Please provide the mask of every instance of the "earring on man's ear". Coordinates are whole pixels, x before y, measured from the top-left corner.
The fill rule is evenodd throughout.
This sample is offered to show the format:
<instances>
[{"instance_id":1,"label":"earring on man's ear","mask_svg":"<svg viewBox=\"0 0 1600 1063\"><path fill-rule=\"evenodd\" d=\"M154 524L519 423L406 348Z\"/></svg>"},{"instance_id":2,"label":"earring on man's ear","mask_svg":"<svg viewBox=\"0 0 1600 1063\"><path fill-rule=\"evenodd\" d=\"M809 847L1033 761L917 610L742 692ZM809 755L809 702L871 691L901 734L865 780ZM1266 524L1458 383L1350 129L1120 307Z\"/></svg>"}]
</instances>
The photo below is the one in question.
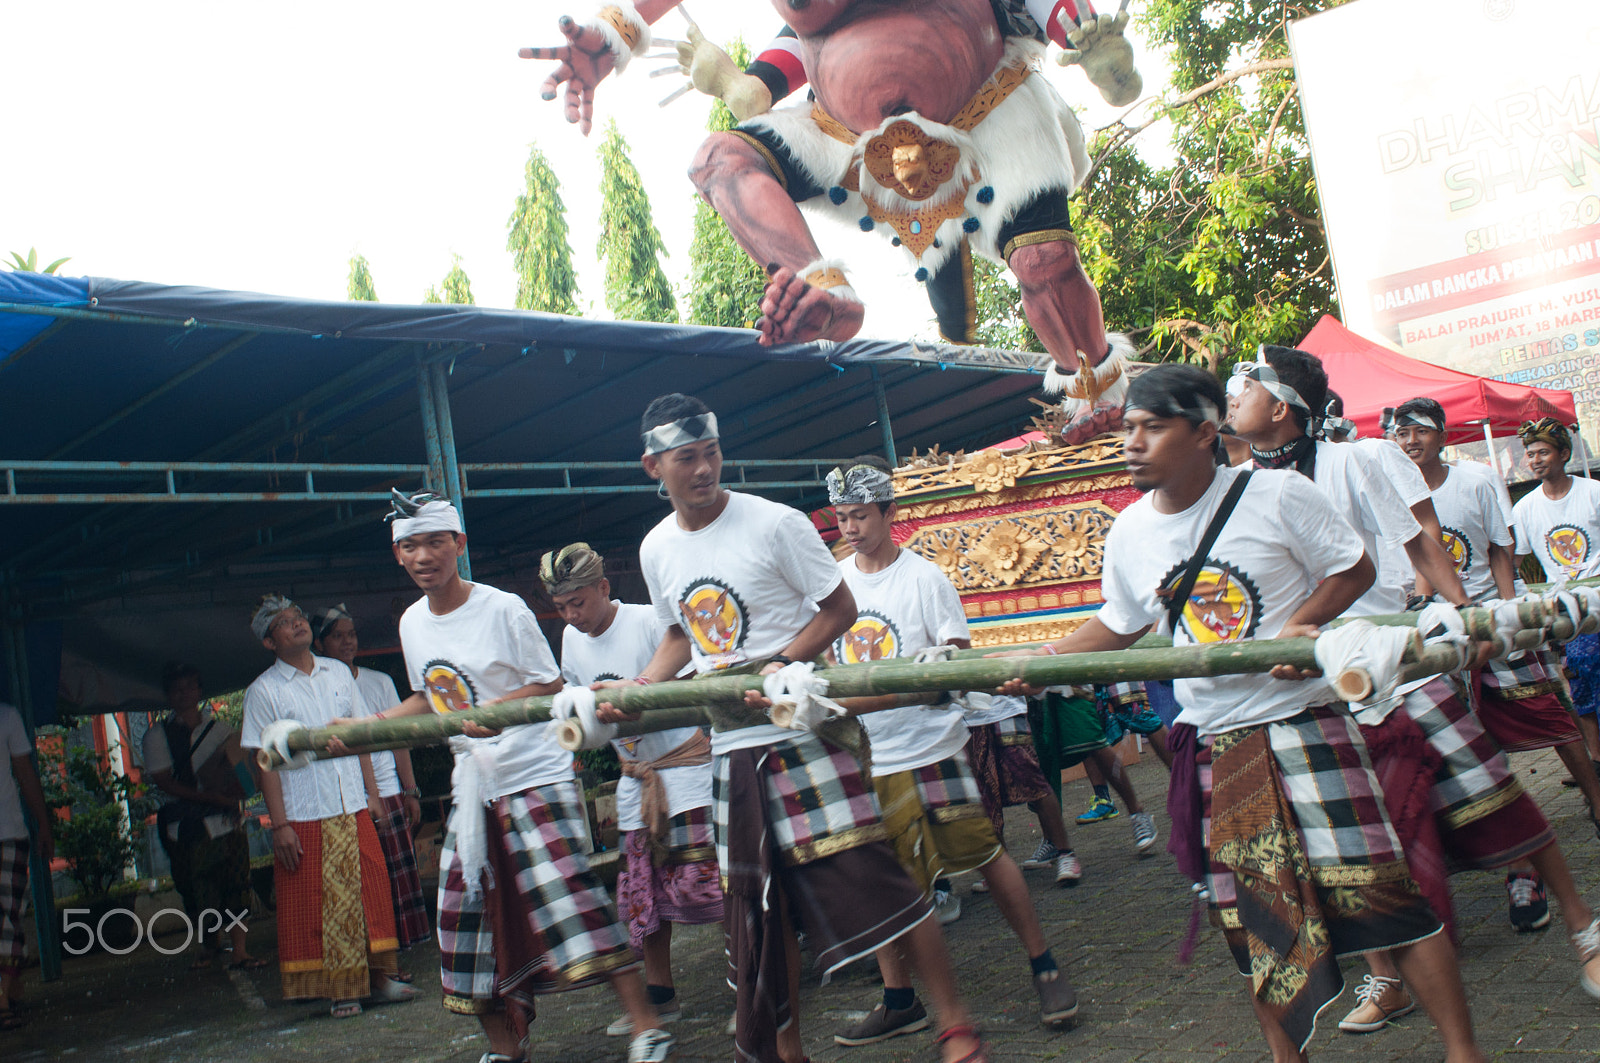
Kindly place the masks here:
<instances>
[{"instance_id":1,"label":"earring on man's ear","mask_svg":"<svg viewBox=\"0 0 1600 1063\"><path fill-rule=\"evenodd\" d=\"M664 480L658 480L657 497L663 500L670 500L670 495L665 486Z\"/></svg>"}]
</instances>

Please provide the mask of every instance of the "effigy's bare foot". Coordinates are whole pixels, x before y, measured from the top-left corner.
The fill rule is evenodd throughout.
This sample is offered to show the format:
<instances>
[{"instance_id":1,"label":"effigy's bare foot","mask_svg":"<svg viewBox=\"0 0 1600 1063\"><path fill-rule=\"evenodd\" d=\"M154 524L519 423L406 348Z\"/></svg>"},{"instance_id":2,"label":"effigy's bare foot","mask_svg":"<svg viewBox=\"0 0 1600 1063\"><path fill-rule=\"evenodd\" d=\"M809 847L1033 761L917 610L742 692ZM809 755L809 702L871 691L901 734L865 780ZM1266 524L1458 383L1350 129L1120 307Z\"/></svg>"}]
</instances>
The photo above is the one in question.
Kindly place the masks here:
<instances>
[{"instance_id":1,"label":"effigy's bare foot","mask_svg":"<svg viewBox=\"0 0 1600 1063\"><path fill-rule=\"evenodd\" d=\"M1127 389L1126 363L1134 356L1135 350L1126 335L1111 333L1107 335L1108 350L1097 362L1084 357L1073 359L1074 365L1069 368L1054 360L1046 372L1043 389L1047 394L1060 396L1060 407L1070 419L1061 432L1061 439L1069 445L1085 441L1098 435L1117 431L1122 425L1122 409Z\"/></svg>"},{"instance_id":2,"label":"effigy's bare foot","mask_svg":"<svg viewBox=\"0 0 1600 1063\"><path fill-rule=\"evenodd\" d=\"M759 343L767 346L823 340L844 341L856 335L864 321L864 307L856 300L832 294L830 290L810 285L794 271L785 266L771 271L761 305L763 316L756 324L761 336Z\"/></svg>"}]
</instances>

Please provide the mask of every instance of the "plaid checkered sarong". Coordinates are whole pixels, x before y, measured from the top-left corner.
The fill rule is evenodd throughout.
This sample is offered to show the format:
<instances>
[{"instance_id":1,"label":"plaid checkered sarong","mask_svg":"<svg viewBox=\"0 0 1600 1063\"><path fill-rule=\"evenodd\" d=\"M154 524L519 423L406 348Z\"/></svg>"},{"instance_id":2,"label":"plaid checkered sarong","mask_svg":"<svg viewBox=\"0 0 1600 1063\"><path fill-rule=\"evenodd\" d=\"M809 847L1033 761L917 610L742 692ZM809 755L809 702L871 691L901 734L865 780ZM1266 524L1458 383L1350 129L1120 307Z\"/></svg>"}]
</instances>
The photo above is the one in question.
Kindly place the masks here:
<instances>
[{"instance_id":1,"label":"plaid checkered sarong","mask_svg":"<svg viewBox=\"0 0 1600 1063\"><path fill-rule=\"evenodd\" d=\"M1499 748L1467 706L1466 692L1454 677L1440 677L1407 695L1403 707L1444 761L1436 776L1432 801L1434 813L1443 826L1456 830L1513 801L1523 791Z\"/></svg>"},{"instance_id":2,"label":"plaid checkered sarong","mask_svg":"<svg viewBox=\"0 0 1600 1063\"><path fill-rule=\"evenodd\" d=\"M887 835L880 822L879 809L869 778L851 753L802 731L795 737L763 748L762 770L765 781L766 826L779 859L789 865L800 865L870 842L886 840ZM730 761L725 755L715 759L713 816L717 827L717 856L725 878L731 865L728 852L729 838L724 826L730 822Z\"/></svg>"},{"instance_id":3,"label":"plaid checkered sarong","mask_svg":"<svg viewBox=\"0 0 1600 1063\"><path fill-rule=\"evenodd\" d=\"M382 799L384 814L376 824L378 837L388 869L390 887L400 948L405 949L429 939L431 934L411 831L405 819L402 795L397 794Z\"/></svg>"},{"instance_id":4,"label":"plaid checkered sarong","mask_svg":"<svg viewBox=\"0 0 1600 1063\"><path fill-rule=\"evenodd\" d=\"M932 914L927 901L897 860L880 821L875 791L866 773L849 751L812 733L798 732L766 746L733 750L714 758L714 813L719 861L724 877L725 929L729 984L736 990L735 1060L774 1062L777 1033L790 1021L786 925L790 912L803 925L824 980L835 970L886 945Z\"/></svg>"},{"instance_id":5,"label":"plaid checkered sarong","mask_svg":"<svg viewBox=\"0 0 1600 1063\"><path fill-rule=\"evenodd\" d=\"M1342 992L1342 976L1332 958L1403 946L1436 934L1443 928L1410 877L1399 841L1387 818L1382 794L1353 718L1340 709L1319 706L1284 721L1223 733L1199 755L1213 904L1241 974L1251 975L1258 1002L1270 1009L1293 1043L1303 1049L1313 1034L1317 1015Z\"/></svg>"},{"instance_id":6,"label":"plaid checkered sarong","mask_svg":"<svg viewBox=\"0 0 1600 1063\"><path fill-rule=\"evenodd\" d=\"M1491 659L1482 673L1483 686L1502 699L1515 700L1563 690L1557 661L1545 651L1530 650L1502 659Z\"/></svg>"},{"instance_id":7,"label":"plaid checkered sarong","mask_svg":"<svg viewBox=\"0 0 1600 1063\"><path fill-rule=\"evenodd\" d=\"M969 766L964 749L943 760L913 770L912 774L924 809L934 822L951 822L956 820L985 815L981 791Z\"/></svg>"},{"instance_id":8,"label":"plaid checkered sarong","mask_svg":"<svg viewBox=\"0 0 1600 1063\"><path fill-rule=\"evenodd\" d=\"M464 1014L482 1014L498 1010L503 1000L516 1004L510 1011L520 1030L533 1015L533 996L589 986L636 963L605 887L586 861L585 808L574 783L557 783L499 798L480 813L489 817L489 864L482 899L468 900L453 829L448 832L442 849L438 912L442 988L445 1009Z\"/></svg>"},{"instance_id":9,"label":"plaid checkered sarong","mask_svg":"<svg viewBox=\"0 0 1600 1063\"><path fill-rule=\"evenodd\" d=\"M24 959L23 914L27 891L31 842L27 839L0 841L0 969L19 969Z\"/></svg>"}]
</instances>

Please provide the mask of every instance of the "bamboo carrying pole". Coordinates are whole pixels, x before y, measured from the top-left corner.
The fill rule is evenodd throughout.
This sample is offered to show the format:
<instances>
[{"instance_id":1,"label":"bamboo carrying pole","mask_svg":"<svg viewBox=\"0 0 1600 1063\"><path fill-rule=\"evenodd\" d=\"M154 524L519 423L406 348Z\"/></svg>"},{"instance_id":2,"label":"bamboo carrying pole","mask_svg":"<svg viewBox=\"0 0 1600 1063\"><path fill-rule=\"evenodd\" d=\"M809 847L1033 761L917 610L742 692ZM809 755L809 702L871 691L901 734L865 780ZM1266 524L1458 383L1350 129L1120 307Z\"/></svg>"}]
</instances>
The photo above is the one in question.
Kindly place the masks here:
<instances>
[{"instance_id":1,"label":"bamboo carrying pole","mask_svg":"<svg viewBox=\"0 0 1600 1063\"><path fill-rule=\"evenodd\" d=\"M992 690L1013 679L1038 687L1267 672L1280 664L1315 670L1314 639L1302 638L1219 643L1205 646L1171 647L1059 655L963 659L924 664L902 658L827 669L828 696L835 699L921 692L930 688L956 690ZM550 720L550 696L508 701L455 714L410 716L296 731L286 741L292 751L323 751L331 737L343 741L349 754L430 743L459 733L468 720L492 729ZM608 689L605 699L627 714L698 705L739 705L747 691L762 689L763 676L743 674ZM1404 661L1420 663L1436 671L1455 668L1454 649L1424 651L1419 636L1407 650ZM1331 679L1338 690L1359 691L1364 677L1349 675ZM273 770L283 763L273 751L261 750L257 761L264 770Z\"/></svg>"}]
</instances>

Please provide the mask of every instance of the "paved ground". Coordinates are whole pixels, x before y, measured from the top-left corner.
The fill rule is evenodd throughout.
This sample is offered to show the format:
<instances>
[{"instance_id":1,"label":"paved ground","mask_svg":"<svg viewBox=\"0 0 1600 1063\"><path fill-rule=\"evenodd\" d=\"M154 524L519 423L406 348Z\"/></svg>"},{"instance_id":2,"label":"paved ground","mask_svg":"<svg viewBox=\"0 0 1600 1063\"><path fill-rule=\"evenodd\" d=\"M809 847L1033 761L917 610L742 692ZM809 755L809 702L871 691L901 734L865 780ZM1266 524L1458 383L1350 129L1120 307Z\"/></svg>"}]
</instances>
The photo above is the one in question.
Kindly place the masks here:
<instances>
[{"instance_id":1,"label":"paved ground","mask_svg":"<svg viewBox=\"0 0 1600 1063\"><path fill-rule=\"evenodd\" d=\"M1049 936L1085 1001L1078 1027L1056 1034L1038 1027L1025 963L991 901L959 887L967 912L947 930L959 977L999 1060L1069 1060L1093 1063L1267 1059L1218 932L1206 928L1193 965L1180 968L1174 959L1189 919L1189 894L1166 853L1140 860L1132 853L1130 820L1123 818L1073 832L1088 875L1076 891L1053 890L1043 872L1027 873ZM28 974L32 1022L20 1032L0 1033L0 1061L22 1063L85 1055L136 1063L340 1061L344 1063L473 1063L486 1046L473 1022L438 1008L436 953L426 945L406 956L425 998L411 1004L374 1008L354 1020L334 1021L321 1008L280 1003L275 972L187 971L185 960L164 958L145 946L127 957L70 959L62 980L41 986L35 969ZM1600 1006L1578 988L1572 952L1557 919L1546 933L1518 936L1506 924L1504 892L1498 876L1470 875L1456 879L1464 972L1483 1047L1491 1058L1528 1063L1591 1063L1600 1058ZM722 983L721 931L688 927L679 932L680 994L686 1006L674 1059L688 1063L730 1058L723 1030L732 999ZM876 974L860 966L805 994L807 1044L815 1061L883 1062L938 1059L926 1033L859 1050L835 1047L830 1034L877 1002ZM531 1057L540 1063L582 1063L623 1058L625 1046L600 1034L617 1009L604 989L548 998ZM1581 798L1556 784L1562 772L1553 754L1515 756L1522 777L1553 818L1585 894L1600 906L1600 844L1584 821ZM1425 1062L1444 1058L1427 1019L1419 1012L1381 1033L1364 1037L1342 1036L1328 1020L1312 1046L1316 1059ZM1151 760L1133 769L1134 782L1159 806L1166 782L1160 766ZM1031 853L1038 831L1024 811L1007 831L1013 853ZM251 928L252 950L271 956L274 926L264 919ZM1074 811L1086 805L1087 787L1078 782L1066 795ZM1349 1007L1349 992L1332 1010L1334 1022Z\"/></svg>"}]
</instances>

